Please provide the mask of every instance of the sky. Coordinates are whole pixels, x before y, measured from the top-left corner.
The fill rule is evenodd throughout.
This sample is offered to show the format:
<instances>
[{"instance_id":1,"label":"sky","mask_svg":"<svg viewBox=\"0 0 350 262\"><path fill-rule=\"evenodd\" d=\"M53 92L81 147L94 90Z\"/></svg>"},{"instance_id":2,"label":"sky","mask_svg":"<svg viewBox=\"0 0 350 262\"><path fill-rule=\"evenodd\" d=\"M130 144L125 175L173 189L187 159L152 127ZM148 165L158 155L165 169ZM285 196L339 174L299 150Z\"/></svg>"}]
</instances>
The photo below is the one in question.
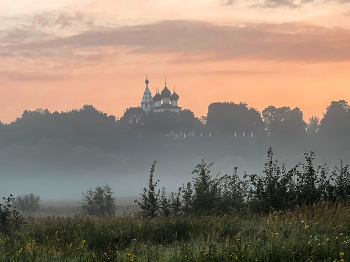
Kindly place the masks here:
<instances>
[{"instance_id":1,"label":"sky","mask_svg":"<svg viewBox=\"0 0 350 262\"><path fill-rule=\"evenodd\" d=\"M172 91L174 87L180 97L179 106L193 111L197 117L206 115L210 102L243 102L260 111L271 105L278 107L284 106L299 107L303 112L305 121L312 116L322 117L331 101L344 100L350 102L350 0L184 0L62 0L58 1L36 0L3 1L0 12L0 120L4 123L9 123L21 116L23 111L41 108L59 112L80 108L85 104L92 104L99 110L119 118L128 107L139 106L145 87L144 82L147 74L150 90L154 96L157 86L162 90L166 78L168 88Z\"/></svg>"}]
</instances>

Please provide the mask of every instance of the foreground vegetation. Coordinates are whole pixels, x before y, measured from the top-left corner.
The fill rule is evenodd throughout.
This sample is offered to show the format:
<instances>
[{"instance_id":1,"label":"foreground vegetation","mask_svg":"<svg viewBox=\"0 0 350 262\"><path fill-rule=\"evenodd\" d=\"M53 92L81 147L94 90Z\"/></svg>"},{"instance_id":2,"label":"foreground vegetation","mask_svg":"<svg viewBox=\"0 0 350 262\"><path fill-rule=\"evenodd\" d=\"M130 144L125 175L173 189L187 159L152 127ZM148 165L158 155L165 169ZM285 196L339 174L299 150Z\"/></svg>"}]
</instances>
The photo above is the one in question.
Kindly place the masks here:
<instances>
[{"instance_id":1,"label":"foreground vegetation","mask_svg":"<svg viewBox=\"0 0 350 262\"><path fill-rule=\"evenodd\" d=\"M15 198L4 198L6 205L0 204L0 261L212 261L350 261L350 208L349 204L350 188L350 179L349 166L342 163L330 175L326 165L315 168L313 164L314 152L305 153L305 164L300 163L288 171L273 160L273 153L270 147L262 176L245 174L242 180L238 176L236 167L233 175L216 176L214 179L210 174L211 165L202 161L193 171L193 181L179 188L178 192L168 195L163 187L162 192L156 189L158 181L154 181L155 161L151 169L148 189L144 188L138 203L141 211L128 216L114 217L113 193L108 186L88 190L83 196L82 216L68 217L22 218L13 205Z\"/></svg>"},{"instance_id":2,"label":"foreground vegetation","mask_svg":"<svg viewBox=\"0 0 350 262\"><path fill-rule=\"evenodd\" d=\"M235 213L221 216L206 216L160 217L153 219L142 219L135 216L129 217L98 218L93 216L87 217L61 218L57 217L39 218L26 218L25 223L17 233L0 239L0 261L350 261L350 219L350 208L340 203L332 203L328 202L295 208L293 211L277 212L272 211L266 215L247 215L243 217Z\"/></svg>"}]
</instances>

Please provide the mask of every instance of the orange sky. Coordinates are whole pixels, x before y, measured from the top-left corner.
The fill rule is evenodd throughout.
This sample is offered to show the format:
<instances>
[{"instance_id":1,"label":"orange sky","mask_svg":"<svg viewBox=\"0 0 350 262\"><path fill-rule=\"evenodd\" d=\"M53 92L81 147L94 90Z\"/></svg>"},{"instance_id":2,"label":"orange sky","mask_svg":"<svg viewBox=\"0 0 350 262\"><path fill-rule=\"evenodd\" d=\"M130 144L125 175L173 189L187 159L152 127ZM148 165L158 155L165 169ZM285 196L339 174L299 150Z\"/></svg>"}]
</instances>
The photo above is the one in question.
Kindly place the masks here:
<instances>
[{"instance_id":1,"label":"orange sky","mask_svg":"<svg viewBox=\"0 0 350 262\"><path fill-rule=\"evenodd\" d=\"M65 111L91 104L104 112L120 117L127 107L139 106L145 86L144 81L147 73L151 91L154 96L156 87L164 88L164 76L171 91L174 85L180 97L179 106L192 110L199 117L206 114L208 105L213 102L244 102L260 111L269 105L298 107L303 111L305 120L314 115L321 117L331 101L344 99L350 103L350 1L322 1L262 0L241 1L153 0L147 1L125 0L67 0L57 1L35 0L7 1L0 11L0 120L5 123L13 121L27 109L46 108L52 111Z\"/></svg>"}]
</instances>

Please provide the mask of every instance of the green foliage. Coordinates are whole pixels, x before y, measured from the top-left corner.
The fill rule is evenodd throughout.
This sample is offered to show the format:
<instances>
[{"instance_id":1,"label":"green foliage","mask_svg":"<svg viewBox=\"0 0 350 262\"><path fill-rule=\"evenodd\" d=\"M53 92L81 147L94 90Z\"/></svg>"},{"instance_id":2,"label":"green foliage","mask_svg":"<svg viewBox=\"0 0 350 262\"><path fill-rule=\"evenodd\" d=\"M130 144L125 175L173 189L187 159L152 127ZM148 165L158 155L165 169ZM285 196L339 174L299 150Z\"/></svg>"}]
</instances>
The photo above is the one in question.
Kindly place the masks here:
<instances>
[{"instance_id":1,"label":"green foliage","mask_svg":"<svg viewBox=\"0 0 350 262\"><path fill-rule=\"evenodd\" d=\"M17 211L15 206L11 205L11 203L14 199L12 193L8 198L2 197L6 204L0 204L0 233L6 237L10 236L16 232L19 229L23 222L22 218L19 212Z\"/></svg>"},{"instance_id":2,"label":"green foliage","mask_svg":"<svg viewBox=\"0 0 350 262\"><path fill-rule=\"evenodd\" d=\"M147 219L143 220L127 217L100 218L96 217L52 218L39 218L27 220L27 225L19 230L16 239L0 238L0 261L26 262L53 261L84 261L88 262L105 261L125 262L134 261L159 261L163 262L170 261L198 262L203 261L213 262L230 261L240 262L247 261L290 261L294 262L303 261L348 261L350 257L350 226L349 221L350 209L340 203L332 204L328 202L310 206L297 207L294 211L275 212L249 219L241 218L236 215L212 216L166 217L151 220Z\"/></svg>"},{"instance_id":3,"label":"green foliage","mask_svg":"<svg viewBox=\"0 0 350 262\"><path fill-rule=\"evenodd\" d=\"M114 203L115 199L113 196L112 187L106 185L102 187L100 186L96 186L95 190L90 189L85 193L82 192L83 196L81 205L82 213L83 215L94 216L107 216L112 217L115 213L115 208L116 208Z\"/></svg>"},{"instance_id":4,"label":"green foliage","mask_svg":"<svg viewBox=\"0 0 350 262\"><path fill-rule=\"evenodd\" d=\"M160 198L160 205L162 213L163 216L168 217L170 214L170 199L167 198L165 189L163 186L162 191Z\"/></svg>"},{"instance_id":5,"label":"green foliage","mask_svg":"<svg viewBox=\"0 0 350 262\"><path fill-rule=\"evenodd\" d=\"M159 189L157 194L156 191L156 187L159 180L155 182L153 180L154 173L155 171L155 167L156 161L153 162L150 172L149 184L149 188L143 188L143 194L140 194L142 198L142 200L141 201L135 200L134 202L138 204L140 207L142 211L143 216L152 218L156 217L159 213L160 204L160 200L159 195L160 195L160 191Z\"/></svg>"},{"instance_id":6,"label":"green foliage","mask_svg":"<svg viewBox=\"0 0 350 262\"><path fill-rule=\"evenodd\" d=\"M13 202L16 207L22 212L26 213L27 212L34 212L41 208L40 207L39 201L40 203L40 196L36 196L32 193L29 194L16 197Z\"/></svg>"},{"instance_id":7,"label":"green foliage","mask_svg":"<svg viewBox=\"0 0 350 262\"><path fill-rule=\"evenodd\" d=\"M219 187L219 179L213 179L210 174L210 168L213 164L206 164L203 159L202 162L196 166L192 173L198 176L193 178L193 187L192 204L191 202L192 208L192 212L197 215L204 215L213 214L216 207L220 200L218 185Z\"/></svg>"},{"instance_id":8,"label":"green foliage","mask_svg":"<svg viewBox=\"0 0 350 262\"><path fill-rule=\"evenodd\" d=\"M182 190L182 187L179 187L178 190L178 192L174 193L175 192L171 192L169 199L170 199L170 205L171 213L176 217L181 215L182 213L182 200L180 199ZM165 193L165 188L164 191Z\"/></svg>"},{"instance_id":9,"label":"green foliage","mask_svg":"<svg viewBox=\"0 0 350 262\"><path fill-rule=\"evenodd\" d=\"M186 216L190 215L193 207L193 191L191 182L188 182L185 189L184 184L182 188L183 198L183 212Z\"/></svg>"},{"instance_id":10,"label":"green foliage","mask_svg":"<svg viewBox=\"0 0 350 262\"><path fill-rule=\"evenodd\" d=\"M233 211L237 212L242 213L243 211L248 190L248 181L240 179L237 172L238 168L235 166L233 176L227 175L227 174L220 178L220 185L219 190L221 198L220 202L217 208L217 212L223 214L227 214Z\"/></svg>"},{"instance_id":11,"label":"green foliage","mask_svg":"<svg viewBox=\"0 0 350 262\"><path fill-rule=\"evenodd\" d=\"M268 213L271 208L278 210L282 210L290 208L293 208L296 203L295 201L294 182L292 178L295 173L297 166L288 172L286 172L284 164L281 169L278 165L277 160L273 161L273 154L271 146L268 151L267 161L264 165L263 175L261 176L254 174L248 176L250 180L249 201L253 212L262 213Z\"/></svg>"},{"instance_id":12,"label":"green foliage","mask_svg":"<svg viewBox=\"0 0 350 262\"><path fill-rule=\"evenodd\" d=\"M333 178L335 182L334 189L334 197L333 201L343 201L349 204L350 198L350 178L349 165L344 165L342 160L340 160L340 167L336 166L333 172L332 171Z\"/></svg>"},{"instance_id":13,"label":"green foliage","mask_svg":"<svg viewBox=\"0 0 350 262\"><path fill-rule=\"evenodd\" d=\"M326 164L315 168L313 163L315 155L313 152L305 153L305 163L298 163L288 171L284 164L280 167L277 160L273 160L273 154L271 146L267 153L267 160L261 175L244 173L243 180L238 175L236 166L233 175L226 175L219 177L219 173L214 179L210 174L210 168L213 164L208 164L203 161L195 167L193 181L181 186L176 194L172 192L168 198L164 188L156 193L157 182L153 182L153 177L155 166L155 161L152 165L148 189L143 188L142 201L138 202L144 216L154 218L160 215L166 216L195 215L225 214L238 213L242 215L261 213L267 214L271 210L291 210L298 205L310 205L326 201L349 201L350 191L350 176L348 166L344 166L341 160L340 168L336 167L330 176Z\"/></svg>"}]
</instances>

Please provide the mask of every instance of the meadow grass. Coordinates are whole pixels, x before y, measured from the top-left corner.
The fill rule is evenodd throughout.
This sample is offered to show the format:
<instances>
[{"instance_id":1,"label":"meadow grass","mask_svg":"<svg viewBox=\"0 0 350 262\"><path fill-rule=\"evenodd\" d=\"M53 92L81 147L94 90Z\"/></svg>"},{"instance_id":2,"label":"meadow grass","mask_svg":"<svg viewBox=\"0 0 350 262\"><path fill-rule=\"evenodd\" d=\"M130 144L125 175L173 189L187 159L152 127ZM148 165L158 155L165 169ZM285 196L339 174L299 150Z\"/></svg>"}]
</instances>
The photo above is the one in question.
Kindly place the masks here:
<instances>
[{"instance_id":1,"label":"meadow grass","mask_svg":"<svg viewBox=\"0 0 350 262\"><path fill-rule=\"evenodd\" d=\"M307 206L297 207L291 211L272 211L267 215L247 215L241 216L234 212L229 215L215 216L160 217L153 219L141 219L134 215L109 218L87 217L61 217L25 218L26 222L15 235L0 238L0 261L165 261L300 261L350 261L350 208L340 203L331 203L327 202Z\"/></svg>"}]
</instances>

